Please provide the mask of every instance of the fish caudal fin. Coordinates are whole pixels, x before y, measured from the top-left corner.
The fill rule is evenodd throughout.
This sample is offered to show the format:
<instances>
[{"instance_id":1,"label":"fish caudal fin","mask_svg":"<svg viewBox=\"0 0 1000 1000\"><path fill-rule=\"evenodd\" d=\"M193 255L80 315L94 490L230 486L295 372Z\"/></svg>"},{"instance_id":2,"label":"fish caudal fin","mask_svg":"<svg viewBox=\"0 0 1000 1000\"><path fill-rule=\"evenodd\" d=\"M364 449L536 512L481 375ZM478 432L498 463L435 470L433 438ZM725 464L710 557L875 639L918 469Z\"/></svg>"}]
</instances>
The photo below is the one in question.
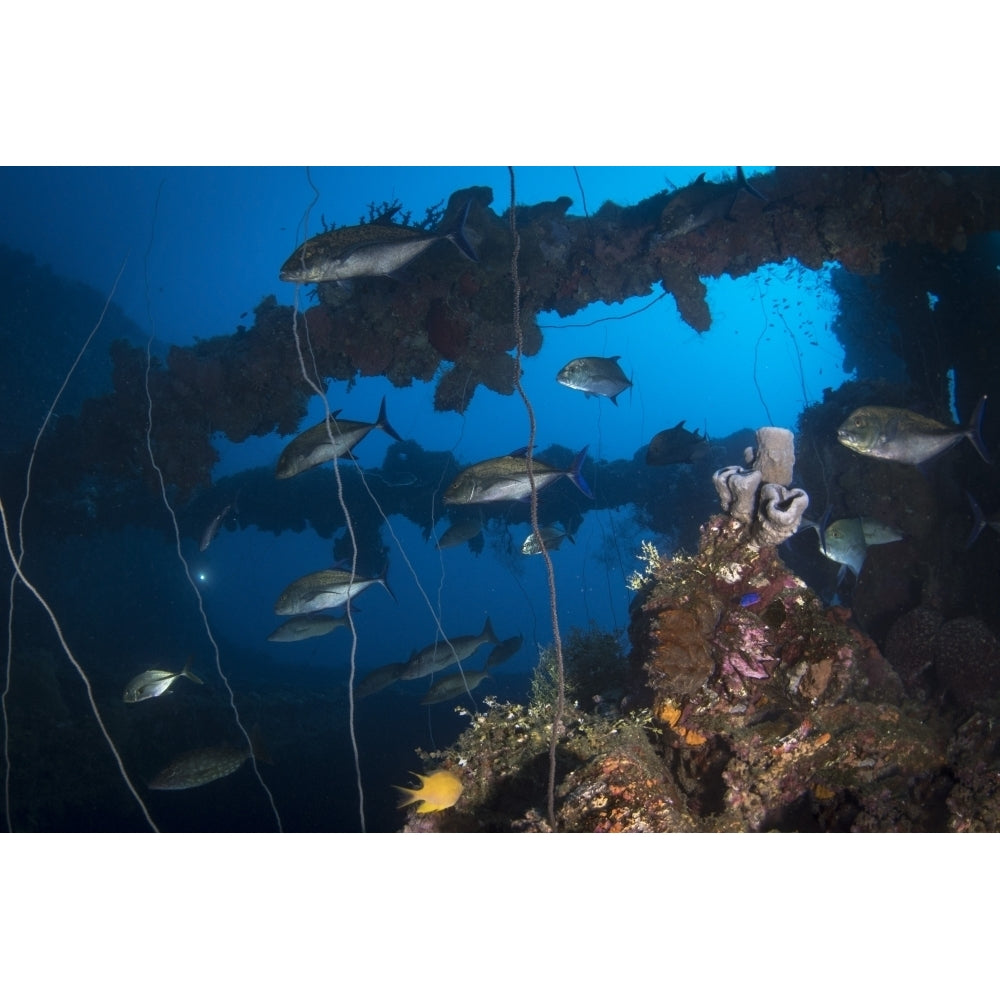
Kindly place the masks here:
<instances>
[{"instance_id":1,"label":"fish caudal fin","mask_svg":"<svg viewBox=\"0 0 1000 1000\"><path fill-rule=\"evenodd\" d=\"M486 642L493 644L497 644L500 641L496 635L489 615L488 615L486 620L480 637Z\"/></svg>"},{"instance_id":2,"label":"fish caudal fin","mask_svg":"<svg viewBox=\"0 0 1000 1000\"><path fill-rule=\"evenodd\" d=\"M582 472L583 465L589 446L585 446L576 456L571 467L566 474L578 489L587 497L592 500L595 499L591 490L584 478Z\"/></svg>"},{"instance_id":3,"label":"fish caudal fin","mask_svg":"<svg viewBox=\"0 0 1000 1000\"><path fill-rule=\"evenodd\" d=\"M986 524L985 518L979 505L970 492L966 491L966 495L969 501L972 510L974 523L964 547L967 551L971 548L979 536Z\"/></svg>"},{"instance_id":4,"label":"fish caudal fin","mask_svg":"<svg viewBox=\"0 0 1000 1000\"><path fill-rule=\"evenodd\" d=\"M981 435L982 418L987 396L983 395L977 404L965 433L979 454L987 464L992 464L992 460Z\"/></svg>"},{"instance_id":5,"label":"fish caudal fin","mask_svg":"<svg viewBox=\"0 0 1000 1000\"><path fill-rule=\"evenodd\" d=\"M197 684L203 685L204 681L192 671L190 669L189 665L185 665L181 673L181 676L185 677Z\"/></svg>"},{"instance_id":6,"label":"fish caudal fin","mask_svg":"<svg viewBox=\"0 0 1000 1000\"><path fill-rule=\"evenodd\" d=\"M465 231L465 226L472 202L470 198L466 205L460 223L456 229L446 234L445 238L450 240L466 258L475 263L479 263L479 257L469 241Z\"/></svg>"},{"instance_id":7,"label":"fish caudal fin","mask_svg":"<svg viewBox=\"0 0 1000 1000\"><path fill-rule=\"evenodd\" d=\"M375 423L375 427L380 428L396 440L402 442L402 438L388 422L386 408L386 398L383 396L378 416Z\"/></svg>"}]
</instances>

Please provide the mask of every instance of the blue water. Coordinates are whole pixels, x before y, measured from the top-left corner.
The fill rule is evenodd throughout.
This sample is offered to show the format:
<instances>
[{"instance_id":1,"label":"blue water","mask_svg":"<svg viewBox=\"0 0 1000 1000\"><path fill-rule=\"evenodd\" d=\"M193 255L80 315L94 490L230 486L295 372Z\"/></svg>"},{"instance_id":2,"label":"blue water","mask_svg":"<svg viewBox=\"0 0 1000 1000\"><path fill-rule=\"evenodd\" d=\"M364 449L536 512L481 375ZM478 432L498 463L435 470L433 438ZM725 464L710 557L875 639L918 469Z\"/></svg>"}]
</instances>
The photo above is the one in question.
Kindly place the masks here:
<instances>
[{"instance_id":1,"label":"blue water","mask_svg":"<svg viewBox=\"0 0 1000 1000\"><path fill-rule=\"evenodd\" d=\"M479 632L488 614L499 637L524 634L524 645L475 695L524 699L539 648L552 642L544 562L519 553L528 529L498 517L488 522L481 553L464 546L440 552L410 520L394 515L384 527L393 594L375 586L356 599L357 649L347 629L301 643L269 644L275 598L289 581L333 562L331 542L310 529L269 533L228 520L206 553L189 534L181 542L240 714L261 724L274 763L259 765L287 829L357 830L360 810L348 721L347 683L352 659L358 678L435 640L435 614L448 636ZM234 332L266 295L291 306L296 290L276 274L292 249L327 223L356 224L370 202L397 199L417 217L461 187L490 185L498 214L509 205L509 176L506 168L441 168L261 169L15 169L0 171L0 241L105 296L126 260L115 302L161 355L167 346ZM538 414L538 447L558 444L598 461L629 460L654 434L682 420L715 440L765 423L793 427L800 410L845 379L842 350L830 331L838 308L828 269L813 273L791 260L740 279L708 280L712 330L695 334L659 289L623 303L595 305L572 316L540 315L545 346L524 362L523 384ZM141 786L177 752L230 739L232 717L195 596L172 543L165 509L160 529L130 527L98 537L25 539L72 650L94 682L97 701L122 739L126 766ZM328 405L352 420L374 421L383 395L393 428L427 450L451 451L462 466L526 445L529 423L520 399L478 389L465 415L433 411L433 382L396 390L385 378L360 378L354 388L332 385ZM428 681L400 684L357 704L355 722L368 830L394 830L401 820L392 788L420 766L414 748L443 748L466 723L451 702L423 709L418 703ZM628 625L629 579L641 540L652 536L628 503L617 508L587 511L574 539L554 554L561 631L593 626L623 634ZM143 829L144 823L103 762L89 763L81 780L61 756L54 783L74 783L72 800L55 810L48 791L33 803L23 756L47 751L13 742L11 819L15 828ZM569 195L582 215L581 184L591 213L607 199L626 205L699 175L722 178L720 167L622 169L535 168L516 171L518 203L531 204ZM142 794L162 829L274 829L275 821L248 766L233 776L191 792ZM635 385L613 404L558 385L554 375L571 357L615 354ZM179 680L170 696L122 709L120 691L129 677L160 659L178 670L189 653L208 682L203 690ZM236 444L218 439L214 482L251 468L272 467L287 440L273 435ZM46 683L60 690L68 731L89 712L73 670L57 650ZM14 628L29 656L52 642L50 625L20 602ZM393 440L376 430L356 448L363 468L377 470ZM585 512L585 499L564 481L553 487ZM314 398L300 430L322 419L325 405ZM20 691L16 677L7 703L17 713ZM73 334L81 345L90 327L82 320ZM438 500L436 533L449 526ZM485 648L470 663L480 668Z\"/></svg>"}]
</instances>

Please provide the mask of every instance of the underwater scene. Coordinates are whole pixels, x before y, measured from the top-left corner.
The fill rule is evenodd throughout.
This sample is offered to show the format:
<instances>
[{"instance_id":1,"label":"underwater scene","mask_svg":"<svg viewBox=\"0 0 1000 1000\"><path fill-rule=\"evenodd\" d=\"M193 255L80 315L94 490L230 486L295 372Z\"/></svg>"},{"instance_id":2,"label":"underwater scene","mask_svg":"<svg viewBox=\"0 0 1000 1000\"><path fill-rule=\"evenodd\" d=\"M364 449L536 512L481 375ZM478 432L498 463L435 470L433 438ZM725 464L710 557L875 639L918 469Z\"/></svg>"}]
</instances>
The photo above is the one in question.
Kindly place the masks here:
<instances>
[{"instance_id":1,"label":"underwater scene","mask_svg":"<svg viewBox=\"0 0 1000 1000\"><path fill-rule=\"evenodd\" d=\"M959 832L1000 828L1000 373L1000 169L961 167L448 167L432 168L0 168L0 567L7 581L2 668L2 830L10 832Z\"/></svg>"}]
</instances>

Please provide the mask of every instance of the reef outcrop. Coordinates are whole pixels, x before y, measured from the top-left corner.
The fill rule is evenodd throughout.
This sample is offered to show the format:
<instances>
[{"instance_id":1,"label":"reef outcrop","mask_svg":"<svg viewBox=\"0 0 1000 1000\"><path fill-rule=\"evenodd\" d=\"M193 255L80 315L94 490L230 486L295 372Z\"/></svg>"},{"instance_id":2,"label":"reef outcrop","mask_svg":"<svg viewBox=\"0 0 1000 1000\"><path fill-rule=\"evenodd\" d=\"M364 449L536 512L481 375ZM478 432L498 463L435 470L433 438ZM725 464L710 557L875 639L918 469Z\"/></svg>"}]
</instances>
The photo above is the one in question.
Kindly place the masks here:
<instances>
[{"instance_id":1,"label":"reef outcrop","mask_svg":"<svg viewBox=\"0 0 1000 1000\"><path fill-rule=\"evenodd\" d=\"M1000 172L990 168L779 168L752 181L764 199L753 197L735 180L699 181L679 190L658 192L630 208L607 203L590 216L569 216L570 198L518 208L520 311L524 354L536 354L543 335L532 317L550 310L566 317L593 302L617 303L659 287L673 296L683 319L700 333L711 325L704 276L745 276L764 264L794 258L811 269L836 260L854 276L876 275L893 247L918 247L921 255L962 253L971 237L1000 229ZM513 311L510 265L513 242L508 211L493 211L493 191L478 186L453 193L438 222L448 228L470 202L467 229L481 259L476 265L445 245L434 246L412 263L406 282L385 278L358 279L348 291L332 282L317 287L319 301L296 320L291 311L264 299L252 327L173 351L151 381L157 450L169 485L185 496L208 483L216 456L210 440L217 432L234 440L298 426L309 390L301 376L292 331L309 329L318 377L349 381L360 375L385 375L397 387L439 376L435 407L463 412L480 385L500 394L512 392L515 377ZM44 447L60 452L55 460L86 476L72 449L81 442L95 442L106 467L134 477L148 403L135 378L136 362L125 349L114 353L114 391L84 408L77 428L57 433ZM276 271L284 255L275 248Z\"/></svg>"}]
</instances>

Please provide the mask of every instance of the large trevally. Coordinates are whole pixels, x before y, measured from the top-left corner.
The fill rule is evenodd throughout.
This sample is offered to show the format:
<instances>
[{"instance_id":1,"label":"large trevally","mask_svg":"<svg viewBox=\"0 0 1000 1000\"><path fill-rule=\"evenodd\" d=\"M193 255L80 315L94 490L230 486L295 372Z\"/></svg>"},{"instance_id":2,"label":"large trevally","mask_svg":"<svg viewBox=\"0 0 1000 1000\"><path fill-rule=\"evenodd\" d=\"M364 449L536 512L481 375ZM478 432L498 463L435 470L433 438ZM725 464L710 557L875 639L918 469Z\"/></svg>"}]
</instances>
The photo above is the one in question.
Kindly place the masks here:
<instances>
[{"instance_id":1,"label":"large trevally","mask_svg":"<svg viewBox=\"0 0 1000 1000\"><path fill-rule=\"evenodd\" d=\"M620 354L609 358L588 356L571 360L558 373L556 378L559 383L568 387L582 391L586 397L593 395L608 397L617 406L616 397L627 388L631 388L632 384L618 364Z\"/></svg>"},{"instance_id":2,"label":"large trevally","mask_svg":"<svg viewBox=\"0 0 1000 1000\"><path fill-rule=\"evenodd\" d=\"M384 572L377 577L367 578L341 569L329 569L308 574L296 580L285 589L276 601L274 609L277 615L300 615L340 606L373 584L379 583L392 595Z\"/></svg>"},{"instance_id":3,"label":"large trevally","mask_svg":"<svg viewBox=\"0 0 1000 1000\"><path fill-rule=\"evenodd\" d=\"M428 705L450 700L474 689L489 676L488 668L478 671L469 671L448 675L435 681L420 702L421 705Z\"/></svg>"},{"instance_id":4,"label":"large trevally","mask_svg":"<svg viewBox=\"0 0 1000 1000\"><path fill-rule=\"evenodd\" d=\"M984 461L990 463L991 459L981 436L982 415L987 396L983 395L976 407L969 423L965 428L945 424L909 410L885 406L864 406L852 412L837 430L838 440L848 448L863 455L910 464L919 464L947 450L964 438L968 438Z\"/></svg>"},{"instance_id":5,"label":"large trevally","mask_svg":"<svg viewBox=\"0 0 1000 1000\"><path fill-rule=\"evenodd\" d=\"M460 663L475 653L478 648L485 643L495 643L499 642L488 615L483 628L479 635L463 635L449 640L442 638L427 646L419 652L412 654L399 678L405 680L418 679L446 668L456 662Z\"/></svg>"},{"instance_id":6,"label":"large trevally","mask_svg":"<svg viewBox=\"0 0 1000 1000\"><path fill-rule=\"evenodd\" d=\"M336 629L347 625L346 616L332 616L319 613L313 613L296 616L283 623L268 636L268 640L274 642L293 642L324 635Z\"/></svg>"},{"instance_id":7,"label":"large trevally","mask_svg":"<svg viewBox=\"0 0 1000 1000\"><path fill-rule=\"evenodd\" d=\"M155 668L149 669L132 678L124 689L123 700L127 703L134 703L156 697L166 692L179 677L184 677L200 685L204 682L190 670L191 658L180 671L172 671Z\"/></svg>"},{"instance_id":8,"label":"large trevally","mask_svg":"<svg viewBox=\"0 0 1000 1000\"><path fill-rule=\"evenodd\" d=\"M523 448L509 455L478 462L462 471L445 491L443 501L448 504L466 504L525 499L531 495L531 480L528 473L527 449ZM563 477L569 478L584 495L593 500L593 495L582 475L582 468L587 450L586 445L576 456L570 468L562 471L534 458L531 463L535 486L539 490Z\"/></svg>"},{"instance_id":9,"label":"large trevally","mask_svg":"<svg viewBox=\"0 0 1000 1000\"><path fill-rule=\"evenodd\" d=\"M282 267L278 278L284 281L302 283L345 281L355 278L391 275L441 240L451 241L466 258L478 263L478 256L468 239L464 228L472 201L466 205L458 226L452 230L435 233L413 228L377 222L330 230L309 239L295 250Z\"/></svg>"},{"instance_id":10,"label":"large trevally","mask_svg":"<svg viewBox=\"0 0 1000 1000\"><path fill-rule=\"evenodd\" d=\"M403 440L388 422L386 412L386 401L383 397L378 416L374 423L338 419L340 410L335 411L331 416L296 436L284 449L279 458L276 471L276 478L281 479L289 478L315 466L347 454L373 429L381 429L398 441Z\"/></svg>"}]
</instances>

